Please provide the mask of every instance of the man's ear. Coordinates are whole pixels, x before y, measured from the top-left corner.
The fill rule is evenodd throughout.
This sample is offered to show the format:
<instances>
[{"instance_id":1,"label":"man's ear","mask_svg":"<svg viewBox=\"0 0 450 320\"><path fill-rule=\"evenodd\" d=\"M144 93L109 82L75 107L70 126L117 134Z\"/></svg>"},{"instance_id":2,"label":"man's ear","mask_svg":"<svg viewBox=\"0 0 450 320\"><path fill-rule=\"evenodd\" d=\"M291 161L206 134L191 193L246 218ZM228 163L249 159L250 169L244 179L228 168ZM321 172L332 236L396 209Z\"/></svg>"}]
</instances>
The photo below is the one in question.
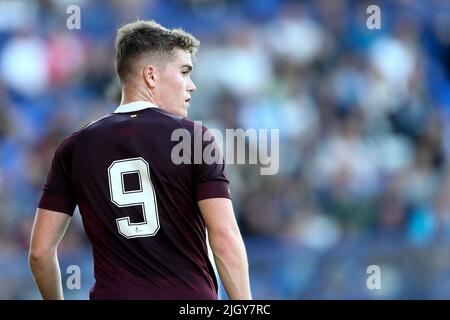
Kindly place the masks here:
<instances>
[{"instance_id":1,"label":"man's ear","mask_svg":"<svg viewBox=\"0 0 450 320\"><path fill-rule=\"evenodd\" d=\"M143 70L143 74L145 82L148 86L148 87L153 88L155 87L157 78L158 76L158 72L155 66L150 65L146 65Z\"/></svg>"}]
</instances>

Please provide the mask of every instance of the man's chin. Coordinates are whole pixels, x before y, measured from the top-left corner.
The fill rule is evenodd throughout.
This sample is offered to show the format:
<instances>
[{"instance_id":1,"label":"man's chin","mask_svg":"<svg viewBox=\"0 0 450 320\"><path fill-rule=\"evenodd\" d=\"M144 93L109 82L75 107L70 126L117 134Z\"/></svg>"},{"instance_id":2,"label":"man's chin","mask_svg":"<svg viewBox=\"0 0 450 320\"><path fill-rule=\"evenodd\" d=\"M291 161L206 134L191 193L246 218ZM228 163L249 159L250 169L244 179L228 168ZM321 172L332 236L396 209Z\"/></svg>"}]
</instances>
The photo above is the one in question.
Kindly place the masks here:
<instances>
[{"instance_id":1,"label":"man's chin","mask_svg":"<svg viewBox=\"0 0 450 320\"><path fill-rule=\"evenodd\" d=\"M188 111L189 105L183 110L181 110L182 116L187 117L188 113Z\"/></svg>"},{"instance_id":2,"label":"man's chin","mask_svg":"<svg viewBox=\"0 0 450 320\"><path fill-rule=\"evenodd\" d=\"M187 117L188 113L188 111L186 110L180 110L176 112L176 115L183 117Z\"/></svg>"}]
</instances>

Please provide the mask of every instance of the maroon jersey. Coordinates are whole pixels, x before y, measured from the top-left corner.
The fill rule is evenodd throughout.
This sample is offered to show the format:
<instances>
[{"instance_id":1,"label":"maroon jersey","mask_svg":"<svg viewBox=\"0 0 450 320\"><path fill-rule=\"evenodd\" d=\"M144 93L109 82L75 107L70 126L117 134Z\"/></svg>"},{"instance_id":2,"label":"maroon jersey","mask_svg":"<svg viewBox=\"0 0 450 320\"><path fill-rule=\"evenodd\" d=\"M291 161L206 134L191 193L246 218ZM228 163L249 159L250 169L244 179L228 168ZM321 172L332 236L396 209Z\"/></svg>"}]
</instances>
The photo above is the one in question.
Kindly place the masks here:
<instances>
[{"instance_id":1,"label":"maroon jersey","mask_svg":"<svg viewBox=\"0 0 450 320\"><path fill-rule=\"evenodd\" d=\"M217 299L217 283L207 252L205 225L196 202L203 199L220 197L230 198L224 163L194 164L194 148L188 150L191 163L174 164L171 158L172 150L180 141L171 141L172 133L177 129L187 129L194 145L194 122L168 113L146 102L134 102L120 107L114 112L82 129L63 141L55 153L39 207L72 215L76 204L80 208L84 228L93 248L95 284L90 293L90 299ZM209 144L214 142L202 142L203 149Z\"/></svg>"}]
</instances>

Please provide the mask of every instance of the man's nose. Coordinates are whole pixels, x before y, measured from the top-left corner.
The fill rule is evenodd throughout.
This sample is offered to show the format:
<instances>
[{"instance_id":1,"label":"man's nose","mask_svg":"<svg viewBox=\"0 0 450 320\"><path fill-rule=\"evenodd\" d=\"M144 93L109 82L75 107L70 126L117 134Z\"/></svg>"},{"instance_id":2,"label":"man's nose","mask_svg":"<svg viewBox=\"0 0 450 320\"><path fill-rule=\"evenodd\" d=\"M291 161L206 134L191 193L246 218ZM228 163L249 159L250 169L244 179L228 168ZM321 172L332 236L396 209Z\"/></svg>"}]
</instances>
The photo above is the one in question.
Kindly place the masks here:
<instances>
[{"instance_id":1,"label":"man's nose","mask_svg":"<svg viewBox=\"0 0 450 320\"><path fill-rule=\"evenodd\" d=\"M194 92L196 89L196 87L193 81L191 79L190 82L189 82L187 90L190 92Z\"/></svg>"}]
</instances>

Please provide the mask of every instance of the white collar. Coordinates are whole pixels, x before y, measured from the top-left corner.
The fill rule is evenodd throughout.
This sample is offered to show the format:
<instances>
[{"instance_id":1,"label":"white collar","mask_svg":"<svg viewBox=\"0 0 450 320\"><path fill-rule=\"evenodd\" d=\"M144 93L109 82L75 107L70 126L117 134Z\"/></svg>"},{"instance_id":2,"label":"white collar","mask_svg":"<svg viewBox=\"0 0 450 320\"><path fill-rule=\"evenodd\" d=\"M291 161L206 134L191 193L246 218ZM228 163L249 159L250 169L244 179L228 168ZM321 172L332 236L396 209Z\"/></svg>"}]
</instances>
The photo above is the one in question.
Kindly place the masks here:
<instances>
[{"instance_id":1,"label":"white collar","mask_svg":"<svg viewBox=\"0 0 450 320\"><path fill-rule=\"evenodd\" d=\"M118 108L112 113L123 113L139 111L148 108L159 108L159 107L147 101L135 101L130 103L119 105Z\"/></svg>"}]
</instances>

